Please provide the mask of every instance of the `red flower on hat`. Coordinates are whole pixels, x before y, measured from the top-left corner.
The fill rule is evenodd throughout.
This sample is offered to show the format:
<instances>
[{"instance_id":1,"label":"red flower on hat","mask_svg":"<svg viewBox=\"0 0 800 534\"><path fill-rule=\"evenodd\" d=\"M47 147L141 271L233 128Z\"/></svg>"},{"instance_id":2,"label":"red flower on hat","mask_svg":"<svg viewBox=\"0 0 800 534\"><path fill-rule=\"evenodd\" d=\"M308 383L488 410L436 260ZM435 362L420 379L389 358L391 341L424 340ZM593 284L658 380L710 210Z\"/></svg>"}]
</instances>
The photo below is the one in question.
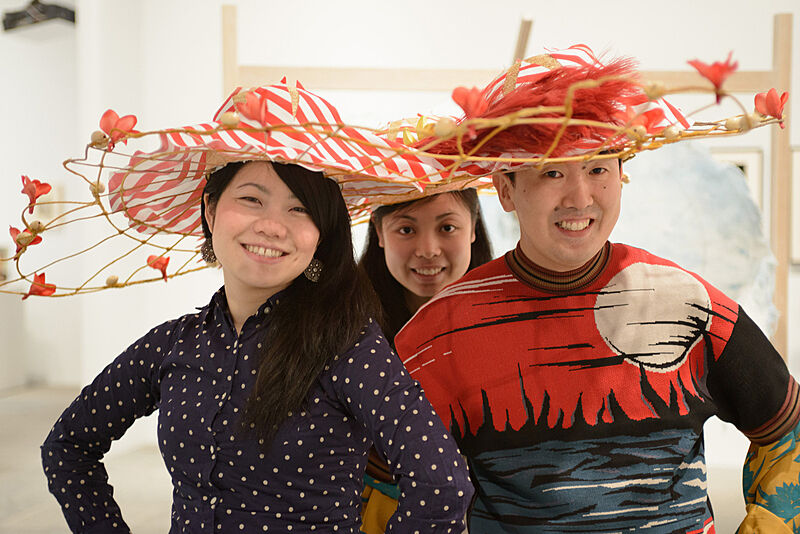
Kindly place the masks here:
<instances>
[{"instance_id":1,"label":"red flower on hat","mask_svg":"<svg viewBox=\"0 0 800 534\"><path fill-rule=\"evenodd\" d=\"M268 114L268 99L253 92L249 92L245 94L245 102L239 104L238 109L244 116L252 120L255 120L264 125L268 124L267 116Z\"/></svg>"},{"instance_id":2,"label":"red flower on hat","mask_svg":"<svg viewBox=\"0 0 800 534\"><path fill-rule=\"evenodd\" d=\"M28 293L23 296L22 301L32 295L45 296L51 296L56 290L55 284L49 284L45 283L45 273L34 274L34 280L31 284Z\"/></svg>"},{"instance_id":3,"label":"red flower on hat","mask_svg":"<svg viewBox=\"0 0 800 534\"><path fill-rule=\"evenodd\" d=\"M452 95L453 101L461 107L464 112L465 119L470 119L482 116L487 110L490 104L484 98L482 93L479 89L474 87L470 89L463 87L458 87L453 90ZM475 138L475 127L470 125L469 132L471 138Z\"/></svg>"},{"instance_id":4,"label":"red flower on hat","mask_svg":"<svg viewBox=\"0 0 800 534\"><path fill-rule=\"evenodd\" d=\"M620 114L620 119L631 126L643 126L648 134L653 133L657 133L663 129L663 123L666 118L664 110L660 108L653 108L641 113L636 112L633 108L626 106L626 111Z\"/></svg>"},{"instance_id":5,"label":"red flower on hat","mask_svg":"<svg viewBox=\"0 0 800 534\"><path fill-rule=\"evenodd\" d=\"M788 99L788 92L783 92L780 97L774 87L765 93L760 93L755 96L755 107L757 111L766 116L771 116L781 120L784 106ZM779 125L782 129L786 127L782 121Z\"/></svg>"},{"instance_id":6,"label":"red flower on hat","mask_svg":"<svg viewBox=\"0 0 800 534\"><path fill-rule=\"evenodd\" d=\"M453 90L452 95L453 100L464 110L466 118L472 118L481 116L488 109L489 103L484 99L481 91L475 87L468 89L465 87L458 87Z\"/></svg>"},{"instance_id":7,"label":"red flower on hat","mask_svg":"<svg viewBox=\"0 0 800 534\"><path fill-rule=\"evenodd\" d=\"M10 226L10 234L16 246L15 254L21 250L26 246L34 245L40 243L42 240L41 236L35 235L33 234L27 229L21 232L19 229ZM20 243L17 239L20 234L24 236L31 236L30 241L24 245ZM27 240L27 238L23 238L21 241Z\"/></svg>"},{"instance_id":8,"label":"red flower on hat","mask_svg":"<svg viewBox=\"0 0 800 534\"><path fill-rule=\"evenodd\" d=\"M160 271L165 282L167 281L167 276L166 271L168 263L170 258L168 257L151 255L147 259L147 265L155 269Z\"/></svg>"},{"instance_id":9,"label":"red flower on hat","mask_svg":"<svg viewBox=\"0 0 800 534\"><path fill-rule=\"evenodd\" d=\"M698 60L692 60L687 62L692 66L705 78L712 82L715 88L717 104L721 98L720 90L723 83L738 67L738 62L731 62L732 52L731 52L725 62L715 62L710 65Z\"/></svg>"},{"instance_id":10,"label":"red flower on hat","mask_svg":"<svg viewBox=\"0 0 800 534\"><path fill-rule=\"evenodd\" d=\"M38 198L50 192L52 188L50 184L45 183L35 179L31 180L27 175L21 175L23 187L21 192L29 197L29 213L33 213L36 202Z\"/></svg>"},{"instance_id":11,"label":"red flower on hat","mask_svg":"<svg viewBox=\"0 0 800 534\"><path fill-rule=\"evenodd\" d=\"M113 150L115 143L122 140L123 144L127 144L127 139L123 139L128 134L133 133L137 133L133 128L137 122L137 118L133 115L127 115L120 118L117 113L109 108L102 116L99 124L102 131L109 135L110 139L108 145L110 150Z\"/></svg>"}]
</instances>

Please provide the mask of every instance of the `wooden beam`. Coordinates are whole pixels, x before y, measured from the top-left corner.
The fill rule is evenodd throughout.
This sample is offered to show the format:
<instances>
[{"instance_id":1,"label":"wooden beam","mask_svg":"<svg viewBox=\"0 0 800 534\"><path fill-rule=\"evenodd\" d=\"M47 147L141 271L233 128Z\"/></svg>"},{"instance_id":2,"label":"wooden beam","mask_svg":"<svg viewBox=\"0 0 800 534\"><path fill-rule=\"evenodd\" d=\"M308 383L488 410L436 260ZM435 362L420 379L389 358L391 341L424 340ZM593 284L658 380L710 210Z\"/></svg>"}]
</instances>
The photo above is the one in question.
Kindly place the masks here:
<instances>
[{"instance_id":1,"label":"wooden beam","mask_svg":"<svg viewBox=\"0 0 800 534\"><path fill-rule=\"evenodd\" d=\"M238 84L238 73L237 36L237 7L234 5L222 5L222 49L223 71L223 98L229 95Z\"/></svg>"},{"instance_id":2,"label":"wooden beam","mask_svg":"<svg viewBox=\"0 0 800 534\"><path fill-rule=\"evenodd\" d=\"M788 356L788 279L791 250L791 180L792 174L790 106L792 102L787 102L783 112L785 130L773 126L771 134L771 214L770 239L773 253L777 261L774 302L779 314L777 327L772 340L776 349L786 360ZM791 72L792 14L777 14L774 19L773 40L773 69L776 74L776 83L765 88L774 87L780 92L787 91L791 93Z\"/></svg>"},{"instance_id":3,"label":"wooden beam","mask_svg":"<svg viewBox=\"0 0 800 534\"><path fill-rule=\"evenodd\" d=\"M369 68L300 67L240 66L238 84L247 87L276 83L284 76L298 80L306 87L312 90L322 90L326 89L378 91L386 90L397 91L436 91L449 92L460 85L483 87L499 74L501 70L475 69L403 69Z\"/></svg>"},{"instance_id":4,"label":"wooden beam","mask_svg":"<svg viewBox=\"0 0 800 534\"><path fill-rule=\"evenodd\" d=\"M309 88L319 90L327 89L377 91L389 90L396 91L434 91L449 92L458 86L483 87L500 73L501 69L406 69L366 68L240 66L238 70L238 85L248 87L276 83L284 76L296 79ZM741 71L733 74L725 83L725 88L732 92L753 92L758 89L766 89L777 86L777 81L772 71ZM663 81L668 88L687 87L710 87L710 83L694 71L645 71L641 74L646 81Z\"/></svg>"},{"instance_id":5,"label":"wooden beam","mask_svg":"<svg viewBox=\"0 0 800 534\"><path fill-rule=\"evenodd\" d=\"M532 20L523 18L520 22L519 30L513 58L512 59L512 64L518 60L520 60L526 57L526 51L532 24Z\"/></svg>"}]
</instances>

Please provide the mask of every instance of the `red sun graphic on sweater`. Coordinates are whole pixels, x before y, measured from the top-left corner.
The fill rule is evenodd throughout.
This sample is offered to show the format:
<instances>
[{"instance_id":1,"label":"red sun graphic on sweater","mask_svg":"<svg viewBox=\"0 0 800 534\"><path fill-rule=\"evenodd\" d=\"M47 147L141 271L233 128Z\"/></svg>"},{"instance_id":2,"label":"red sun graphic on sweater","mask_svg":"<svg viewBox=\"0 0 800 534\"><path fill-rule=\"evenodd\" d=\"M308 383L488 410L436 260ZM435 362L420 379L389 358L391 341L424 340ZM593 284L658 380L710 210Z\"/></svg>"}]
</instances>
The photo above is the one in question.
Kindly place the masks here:
<instances>
[{"instance_id":1,"label":"red sun graphic on sweater","mask_svg":"<svg viewBox=\"0 0 800 534\"><path fill-rule=\"evenodd\" d=\"M664 416L663 410L676 416L688 414L690 403L702 402L708 357L719 357L736 321L738 306L702 279L669 262L636 249L616 247L610 265L586 289L562 295L536 290L515 278L502 258L481 267L446 289L423 308L396 338L397 349L412 376L421 381L427 396L447 425L475 428L485 423L488 404L495 430L518 429L532 418L538 426L569 428L578 422L592 426L624 419L636 421Z\"/></svg>"}]
</instances>

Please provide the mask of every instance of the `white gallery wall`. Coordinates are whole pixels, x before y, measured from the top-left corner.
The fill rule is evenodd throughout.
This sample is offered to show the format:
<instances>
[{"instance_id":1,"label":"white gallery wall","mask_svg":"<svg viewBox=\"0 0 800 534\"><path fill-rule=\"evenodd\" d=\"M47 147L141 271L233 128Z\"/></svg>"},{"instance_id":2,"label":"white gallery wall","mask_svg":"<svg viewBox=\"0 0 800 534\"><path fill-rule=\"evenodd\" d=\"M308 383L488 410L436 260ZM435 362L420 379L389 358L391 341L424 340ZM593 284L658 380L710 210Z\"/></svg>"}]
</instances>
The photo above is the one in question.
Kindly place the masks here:
<instances>
[{"instance_id":1,"label":"white gallery wall","mask_svg":"<svg viewBox=\"0 0 800 534\"><path fill-rule=\"evenodd\" d=\"M13 34L5 32L0 33L0 122L0 215L1 229L0 246L6 258L14 250L8 232L8 225L19 227L20 215L23 205L21 174L33 176L57 176L63 181L59 158L53 156L81 149L75 137L77 86L76 61L76 33L74 27L65 22L56 22ZM76 368L81 360L75 353L65 357L53 357L57 344L50 344L49 339L70 340L69 344L61 342L61 346L76 350L79 346L79 312L82 302L22 302L19 297L0 295L0 387L8 387L31 381L59 377L68 382L83 378ZM3 0L0 5L3 12L23 8L20 3Z\"/></svg>"},{"instance_id":2,"label":"white gallery wall","mask_svg":"<svg viewBox=\"0 0 800 534\"><path fill-rule=\"evenodd\" d=\"M511 60L521 16L534 19L527 55L582 42L597 50L638 57L644 70L688 70L687 59L722 60L732 50L742 70L771 69L773 15L793 12L793 97L800 94L800 4L795 0L714 0L659 3L572 1L567 10L562 3L530 0L434 2L419 0L392 3L347 0L338 2L257 0L230 2L238 6L238 50L240 63L270 66L504 69ZM0 34L0 224L0 247L12 247L6 225L18 225L24 198L21 194L20 174L48 181L66 196L82 195L84 186L60 168L62 159L80 154L106 108L138 116L137 129L149 130L208 121L224 99L222 87L221 4L220 0L78 0L59 3L76 7L77 25L56 20ZM152 326L205 304L222 280L217 272L206 271L167 282L62 299L30 299L22 303L18 296L0 295L0 389L30 383L76 385L88 381L112 358ZM458 113L448 93L419 93L319 91L337 105L345 121L371 126L418 112ZM797 375L800 361L800 271L795 267L790 281L789 360ZM768 136L760 134L731 141L732 146L760 147L768 154ZM800 147L800 105L792 106L792 144ZM0 0L2 12L22 9L26 1ZM69 242L71 234L55 231L44 238ZM75 269L91 269L77 262ZM769 161L763 171L769 176Z\"/></svg>"}]
</instances>

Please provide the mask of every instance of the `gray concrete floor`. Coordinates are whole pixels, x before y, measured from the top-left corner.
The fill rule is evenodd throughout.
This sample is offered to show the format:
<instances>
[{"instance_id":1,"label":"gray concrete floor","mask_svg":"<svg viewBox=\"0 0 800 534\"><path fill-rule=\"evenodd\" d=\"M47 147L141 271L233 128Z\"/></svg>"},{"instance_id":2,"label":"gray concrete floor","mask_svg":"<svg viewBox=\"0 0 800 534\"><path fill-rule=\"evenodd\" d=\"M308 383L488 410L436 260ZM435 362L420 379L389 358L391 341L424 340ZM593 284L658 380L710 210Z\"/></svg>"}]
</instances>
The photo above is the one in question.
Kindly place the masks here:
<instances>
[{"instance_id":1,"label":"gray concrete floor","mask_svg":"<svg viewBox=\"0 0 800 534\"><path fill-rule=\"evenodd\" d=\"M0 392L0 427L2 434L0 441L0 534L60 534L68 532L67 528L55 499L48 493L39 458L39 446L49 431L51 425L76 394L77 390L69 388L45 388L41 387ZM171 487L168 475L155 445L149 445L118 454L112 449L105 462L108 472L125 519L135 534L164 534L168 531L171 497ZM739 468L717 468L709 470L709 491L716 511L717 534L732 534L743 516L740 475Z\"/></svg>"},{"instance_id":2,"label":"gray concrete floor","mask_svg":"<svg viewBox=\"0 0 800 534\"><path fill-rule=\"evenodd\" d=\"M0 398L0 426L2 433L0 444L0 534L60 534L69 532L58 505L48 491L40 463L39 447L59 414L75 397L77 390L73 388L32 388L5 392ZM119 454L109 453L105 463L125 520L136 534L165 533L169 530L171 495L171 484L157 448L154 444Z\"/></svg>"}]
</instances>

